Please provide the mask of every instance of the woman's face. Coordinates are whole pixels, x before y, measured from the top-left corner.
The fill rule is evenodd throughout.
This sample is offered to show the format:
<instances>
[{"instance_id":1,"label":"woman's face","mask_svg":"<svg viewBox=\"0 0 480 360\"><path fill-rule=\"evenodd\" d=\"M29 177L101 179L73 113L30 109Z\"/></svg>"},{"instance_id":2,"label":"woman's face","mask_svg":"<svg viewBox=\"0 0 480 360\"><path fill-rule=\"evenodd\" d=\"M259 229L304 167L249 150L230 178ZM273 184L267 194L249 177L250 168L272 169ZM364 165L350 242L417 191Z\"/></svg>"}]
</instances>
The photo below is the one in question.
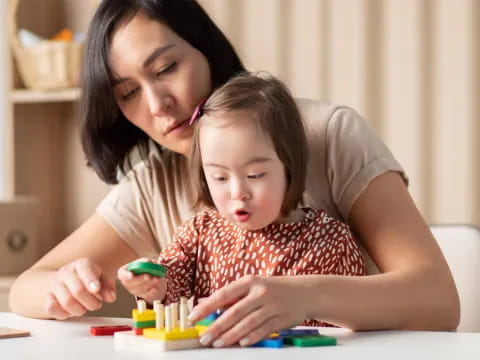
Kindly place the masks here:
<instances>
[{"instance_id":1,"label":"woman's face","mask_svg":"<svg viewBox=\"0 0 480 360\"><path fill-rule=\"evenodd\" d=\"M127 119L142 130L159 144L171 150L185 155L189 153L193 129L187 123L197 104L210 94L212 88L209 64L204 55L162 23L149 19L144 13L139 13L129 21L120 24L114 32L110 44L110 66L115 79L113 84L114 94L119 107Z\"/></svg>"}]
</instances>

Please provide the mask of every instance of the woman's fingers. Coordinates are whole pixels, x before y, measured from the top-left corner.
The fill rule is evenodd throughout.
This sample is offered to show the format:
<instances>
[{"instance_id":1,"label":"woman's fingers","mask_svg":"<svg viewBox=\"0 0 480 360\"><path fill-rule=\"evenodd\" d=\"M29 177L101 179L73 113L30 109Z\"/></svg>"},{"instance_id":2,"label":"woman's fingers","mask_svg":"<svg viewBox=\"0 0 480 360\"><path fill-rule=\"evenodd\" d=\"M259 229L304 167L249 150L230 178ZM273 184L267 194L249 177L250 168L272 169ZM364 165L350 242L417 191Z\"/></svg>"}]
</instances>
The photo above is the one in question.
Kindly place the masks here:
<instances>
[{"instance_id":1,"label":"woman's fingers","mask_svg":"<svg viewBox=\"0 0 480 360\"><path fill-rule=\"evenodd\" d=\"M53 318L59 320L63 320L68 318L72 316L72 314L71 314L62 308L62 307L57 300L55 296L51 293L50 293L47 298L46 303L46 312Z\"/></svg>"},{"instance_id":2,"label":"woman's fingers","mask_svg":"<svg viewBox=\"0 0 480 360\"><path fill-rule=\"evenodd\" d=\"M254 276L248 276L231 283L218 291L200 304L195 307L192 318L196 321L217 309L226 307L234 302L208 329L201 337L200 342L204 345L213 345L215 348L239 343L243 346L247 346L264 338L274 331L301 323L306 318L305 306L298 299L302 297L294 280L288 277L279 277L265 278Z\"/></svg>"},{"instance_id":3,"label":"woman's fingers","mask_svg":"<svg viewBox=\"0 0 480 360\"><path fill-rule=\"evenodd\" d=\"M239 299L245 296L248 292L251 285L255 280L255 276L246 276L227 285L210 296L194 307L194 308L189 316L189 320L193 322L201 320L218 309L227 309Z\"/></svg>"},{"instance_id":4,"label":"woman's fingers","mask_svg":"<svg viewBox=\"0 0 480 360\"><path fill-rule=\"evenodd\" d=\"M83 308L90 311L97 310L101 307L101 300L97 296L97 294L92 294L85 288L84 284L81 280L76 272L72 271L73 272L69 272L63 280L67 291L69 292L69 296L71 296L76 299L77 302L81 304Z\"/></svg>"},{"instance_id":5,"label":"woman's fingers","mask_svg":"<svg viewBox=\"0 0 480 360\"><path fill-rule=\"evenodd\" d=\"M80 316L84 315L87 310L81 303L77 301L77 300L68 290L64 283L59 283L54 287L53 295L62 309L70 314L70 316Z\"/></svg>"},{"instance_id":6,"label":"woman's fingers","mask_svg":"<svg viewBox=\"0 0 480 360\"><path fill-rule=\"evenodd\" d=\"M203 345L207 345L211 342L214 347L228 346L236 343L247 336L253 331L259 327L273 316L268 307L261 303L260 299L255 299L251 294L236 303L223 313L209 328L204 337L200 340Z\"/></svg>"},{"instance_id":7,"label":"woman's fingers","mask_svg":"<svg viewBox=\"0 0 480 360\"><path fill-rule=\"evenodd\" d=\"M100 267L85 257L77 260L62 267L56 272L56 278L50 294L46 302L46 306L48 314L57 319L64 319L73 316L79 316L83 315L88 311L96 310L100 308L103 300L110 301L115 301L115 288L114 281L106 277L102 272Z\"/></svg>"},{"instance_id":8,"label":"woman's fingers","mask_svg":"<svg viewBox=\"0 0 480 360\"><path fill-rule=\"evenodd\" d=\"M86 290L91 294L95 295L101 300L103 300L100 293L102 286L100 279L102 274L100 267L92 262L88 258L84 258L77 261L73 264L73 269L78 277L82 282Z\"/></svg>"}]
</instances>

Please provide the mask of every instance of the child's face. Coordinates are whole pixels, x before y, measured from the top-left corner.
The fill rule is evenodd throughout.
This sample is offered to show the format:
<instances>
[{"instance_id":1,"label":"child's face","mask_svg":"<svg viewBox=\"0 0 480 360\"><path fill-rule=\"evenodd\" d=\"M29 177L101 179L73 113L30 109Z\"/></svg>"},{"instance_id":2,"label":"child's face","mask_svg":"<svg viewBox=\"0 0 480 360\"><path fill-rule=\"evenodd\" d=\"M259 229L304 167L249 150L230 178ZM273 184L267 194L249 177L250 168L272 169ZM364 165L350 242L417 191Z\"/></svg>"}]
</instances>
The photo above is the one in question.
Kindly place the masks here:
<instances>
[{"instance_id":1,"label":"child's face","mask_svg":"<svg viewBox=\"0 0 480 360\"><path fill-rule=\"evenodd\" d=\"M228 112L222 117L221 126L206 124L201 128L199 140L203 167L211 195L216 207L225 218L240 227L250 230L257 230L273 222L279 218L287 184L284 167L274 149L272 141L259 131L253 119L249 119L250 113L245 111Z\"/></svg>"}]
</instances>

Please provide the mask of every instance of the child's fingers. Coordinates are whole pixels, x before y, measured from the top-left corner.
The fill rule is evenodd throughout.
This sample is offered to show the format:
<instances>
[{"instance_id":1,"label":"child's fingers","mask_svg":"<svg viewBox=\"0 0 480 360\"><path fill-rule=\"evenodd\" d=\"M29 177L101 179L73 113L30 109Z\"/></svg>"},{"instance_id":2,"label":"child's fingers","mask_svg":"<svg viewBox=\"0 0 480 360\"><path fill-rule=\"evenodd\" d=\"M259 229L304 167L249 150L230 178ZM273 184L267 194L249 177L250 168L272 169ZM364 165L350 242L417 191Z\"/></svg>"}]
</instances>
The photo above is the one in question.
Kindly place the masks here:
<instances>
[{"instance_id":1,"label":"child's fingers","mask_svg":"<svg viewBox=\"0 0 480 360\"><path fill-rule=\"evenodd\" d=\"M117 270L117 278L123 283L125 280L126 282L132 280L135 276L134 274L127 269L128 264L121 267Z\"/></svg>"},{"instance_id":2,"label":"child's fingers","mask_svg":"<svg viewBox=\"0 0 480 360\"><path fill-rule=\"evenodd\" d=\"M158 292L160 284L161 279L145 274L137 276L132 280L121 282L129 292L137 296L144 297L142 298L148 297L147 295L153 288Z\"/></svg>"}]
</instances>

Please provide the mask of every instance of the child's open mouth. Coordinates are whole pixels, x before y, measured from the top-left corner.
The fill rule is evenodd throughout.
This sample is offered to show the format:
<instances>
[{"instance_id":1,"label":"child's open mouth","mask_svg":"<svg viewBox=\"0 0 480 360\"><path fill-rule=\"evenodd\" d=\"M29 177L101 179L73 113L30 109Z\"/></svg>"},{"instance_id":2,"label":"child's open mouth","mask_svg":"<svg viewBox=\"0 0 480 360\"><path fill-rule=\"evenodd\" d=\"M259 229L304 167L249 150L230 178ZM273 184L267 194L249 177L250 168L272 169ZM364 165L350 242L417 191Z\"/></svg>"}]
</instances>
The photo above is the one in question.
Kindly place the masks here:
<instances>
[{"instance_id":1,"label":"child's open mouth","mask_svg":"<svg viewBox=\"0 0 480 360\"><path fill-rule=\"evenodd\" d=\"M237 221L242 222L248 221L251 215L249 212L242 210L237 210L234 215Z\"/></svg>"}]
</instances>

